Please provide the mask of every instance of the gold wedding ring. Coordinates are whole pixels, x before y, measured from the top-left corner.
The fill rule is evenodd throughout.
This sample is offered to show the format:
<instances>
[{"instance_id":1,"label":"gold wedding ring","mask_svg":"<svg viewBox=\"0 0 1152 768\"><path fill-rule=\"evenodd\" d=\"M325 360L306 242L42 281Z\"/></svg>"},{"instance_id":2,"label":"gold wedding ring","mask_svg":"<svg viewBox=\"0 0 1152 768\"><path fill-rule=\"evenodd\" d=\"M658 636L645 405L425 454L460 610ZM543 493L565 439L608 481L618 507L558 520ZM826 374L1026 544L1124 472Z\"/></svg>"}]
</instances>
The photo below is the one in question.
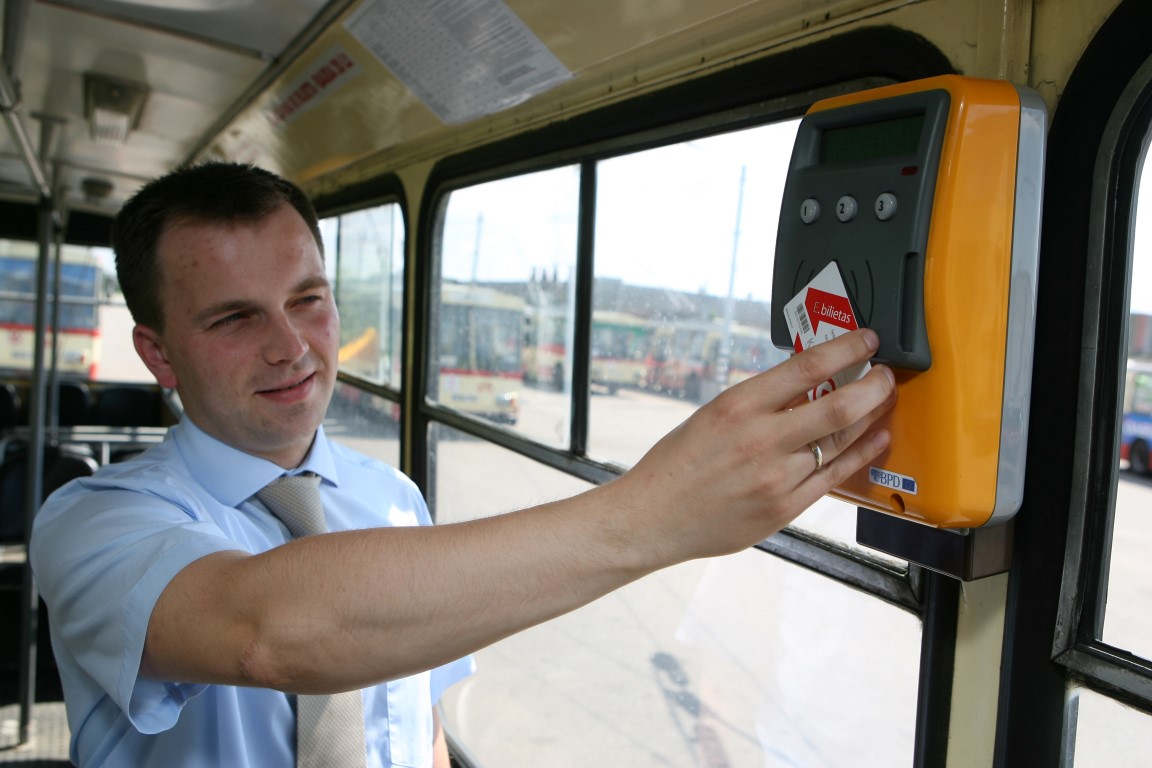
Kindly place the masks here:
<instances>
[{"instance_id":1,"label":"gold wedding ring","mask_svg":"<svg viewBox=\"0 0 1152 768\"><path fill-rule=\"evenodd\" d=\"M821 449L817 442L814 441L808 445L814 456L816 464L814 471L819 471L822 467L824 462L822 450Z\"/></svg>"}]
</instances>

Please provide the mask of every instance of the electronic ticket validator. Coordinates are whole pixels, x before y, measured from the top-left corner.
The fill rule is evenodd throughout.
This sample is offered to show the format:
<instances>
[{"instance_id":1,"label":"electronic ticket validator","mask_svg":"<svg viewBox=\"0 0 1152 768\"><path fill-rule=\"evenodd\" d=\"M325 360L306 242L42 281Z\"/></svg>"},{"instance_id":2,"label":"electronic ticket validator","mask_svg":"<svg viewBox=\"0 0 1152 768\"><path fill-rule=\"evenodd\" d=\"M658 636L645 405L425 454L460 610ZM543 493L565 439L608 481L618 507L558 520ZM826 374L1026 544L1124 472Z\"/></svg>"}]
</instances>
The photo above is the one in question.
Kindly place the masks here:
<instances>
[{"instance_id":1,"label":"electronic ticket validator","mask_svg":"<svg viewBox=\"0 0 1152 768\"><path fill-rule=\"evenodd\" d=\"M772 336L775 346L794 350L799 344L781 307L804 305L816 336L841 324L846 314L878 333L881 345L874 360L894 368L899 400L886 419L893 438L889 451L833 491L833 496L865 508L941 529L970 529L1002 523L1016 514L1022 500L1032 367L1041 202L1047 110L1037 93L1005 82L946 75L822 100L811 107L799 126L783 197L774 267ZM847 303L826 302L829 277L842 284ZM816 398L837 385L832 381L809 395Z\"/></svg>"}]
</instances>

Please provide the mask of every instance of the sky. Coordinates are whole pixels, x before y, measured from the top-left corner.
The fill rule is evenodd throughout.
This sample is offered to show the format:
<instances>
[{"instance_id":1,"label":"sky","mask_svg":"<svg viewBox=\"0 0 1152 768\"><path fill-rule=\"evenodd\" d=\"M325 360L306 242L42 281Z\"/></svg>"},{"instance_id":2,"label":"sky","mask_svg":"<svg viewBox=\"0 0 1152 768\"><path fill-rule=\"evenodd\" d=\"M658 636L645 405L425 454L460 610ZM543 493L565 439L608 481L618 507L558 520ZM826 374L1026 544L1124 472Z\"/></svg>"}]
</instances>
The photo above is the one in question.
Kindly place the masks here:
<instances>
[{"instance_id":1,"label":"sky","mask_svg":"<svg viewBox=\"0 0 1152 768\"><path fill-rule=\"evenodd\" d=\"M782 183L795 129L792 124L755 129L606 160L599 164L597 183L596 276L619 279L631 284L664 287L678 291L726 296L731 279L736 297L768 300ZM445 226L444 275L454 280L523 281L536 271L564 278L574 269L579 176L576 167L572 166L491 183L453 193Z\"/></svg>"}]
</instances>

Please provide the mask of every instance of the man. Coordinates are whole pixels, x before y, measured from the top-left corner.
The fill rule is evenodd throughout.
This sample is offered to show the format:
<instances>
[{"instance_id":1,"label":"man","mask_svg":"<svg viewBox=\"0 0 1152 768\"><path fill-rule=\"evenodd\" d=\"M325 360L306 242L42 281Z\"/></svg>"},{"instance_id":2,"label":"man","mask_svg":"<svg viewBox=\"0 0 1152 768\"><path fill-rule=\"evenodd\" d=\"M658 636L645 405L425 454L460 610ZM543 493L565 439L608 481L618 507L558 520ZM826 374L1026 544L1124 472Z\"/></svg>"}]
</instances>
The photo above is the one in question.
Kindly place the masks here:
<instances>
[{"instance_id":1,"label":"man","mask_svg":"<svg viewBox=\"0 0 1152 768\"><path fill-rule=\"evenodd\" d=\"M860 332L821 346L720 395L660 442L625 477L570 499L470 523L430 527L420 497L402 475L327 442L321 424L337 375L338 317L325 273L315 214L299 190L269 173L245 166L214 164L175 172L143 188L120 212L115 233L119 279L135 321L135 348L161 385L178 391L185 416L163 445L54 494L37 517L30 556L48 608L73 734L72 758L82 765L293 765L293 695L363 690L369 764L432 765L436 727L430 710L442 689L468 671L466 654L520 630L571 610L650 572L685 560L740 551L774 532L887 447L888 434L872 425L895 401L893 375L882 366L838 392L802 407L804 392L833 373L871 357L878 344L873 332ZM318 473L329 534L295 538L256 494L278 475Z\"/></svg>"}]
</instances>

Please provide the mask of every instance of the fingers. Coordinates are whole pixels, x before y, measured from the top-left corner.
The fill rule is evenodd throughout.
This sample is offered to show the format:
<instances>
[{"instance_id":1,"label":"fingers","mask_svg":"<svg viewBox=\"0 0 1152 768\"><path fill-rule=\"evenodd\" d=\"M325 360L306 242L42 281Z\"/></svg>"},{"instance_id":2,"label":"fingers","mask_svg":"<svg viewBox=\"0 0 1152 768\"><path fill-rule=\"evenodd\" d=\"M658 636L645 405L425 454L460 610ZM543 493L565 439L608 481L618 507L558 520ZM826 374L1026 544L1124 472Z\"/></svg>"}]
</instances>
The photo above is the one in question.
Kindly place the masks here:
<instances>
[{"instance_id":1,"label":"fingers","mask_svg":"<svg viewBox=\"0 0 1152 768\"><path fill-rule=\"evenodd\" d=\"M784 398L776 407L783 407L790 401L823 383L837 373L866 361L874 355L879 345L878 336L870 329L861 329L817 345L797 354L773 369L770 383L766 380L765 385L775 390L776 396Z\"/></svg>"},{"instance_id":2,"label":"fingers","mask_svg":"<svg viewBox=\"0 0 1152 768\"><path fill-rule=\"evenodd\" d=\"M874 422L894 404L896 392L895 377L887 366L875 366L861 379L816 400L793 409L790 436L796 448L818 442L824 457L824 462L828 463L869 429Z\"/></svg>"},{"instance_id":3,"label":"fingers","mask_svg":"<svg viewBox=\"0 0 1152 768\"><path fill-rule=\"evenodd\" d=\"M791 399L781 424L782 438L792 450L788 466L796 472L795 494L808 502L814 502L886 450L891 439L887 430L877 428L877 421L895 404L896 394L895 376L888 367L877 365L860 379L811 402L804 397ZM782 370L786 392L801 388L805 392L844 368L861 363L875 353L877 338L870 330L846 335L812 348L791 358L791 370Z\"/></svg>"},{"instance_id":4,"label":"fingers","mask_svg":"<svg viewBox=\"0 0 1152 768\"><path fill-rule=\"evenodd\" d=\"M797 486L796 493L802 499L804 504L809 505L845 481L862 468L868 465L885 451L890 443L890 433L884 429L877 429L855 440L839 453L836 460L826 464L818 471L813 471Z\"/></svg>"},{"instance_id":5,"label":"fingers","mask_svg":"<svg viewBox=\"0 0 1152 768\"><path fill-rule=\"evenodd\" d=\"M876 420L891 407L895 398L895 378L885 366L875 366L864 377L812 402L808 402L807 393L839 372L867 361L878 349L879 339L873 330L861 329L805 350L767 372L729 390L720 397L733 405L738 422L752 418L766 408L774 413L772 429L778 445L791 455L783 457L787 473L799 481L817 468L814 446L819 446L821 468L828 465L871 428Z\"/></svg>"},{"instance_id":6,"label":"fingers","mask_svg":"<svg viewBox=\"0 0 1152 768\"><path fill-rule=\"evenodd\" d=\"M819 473L827 480L832 467L842 468L841 457L870 432L876 430L877 422L895 403L895 380L890 370L883 366L876 366L860 380L813 402L800 404L785 413L786 423L781 425L785 441L794 450L789 460L799 486L807 481L812 474ZM885 430L883 437L886 448L888 436ZM876 454L869 451L867 459L873 458ZM858 463L852 471L859 468Z\"/></svg>"}]
</instances>

